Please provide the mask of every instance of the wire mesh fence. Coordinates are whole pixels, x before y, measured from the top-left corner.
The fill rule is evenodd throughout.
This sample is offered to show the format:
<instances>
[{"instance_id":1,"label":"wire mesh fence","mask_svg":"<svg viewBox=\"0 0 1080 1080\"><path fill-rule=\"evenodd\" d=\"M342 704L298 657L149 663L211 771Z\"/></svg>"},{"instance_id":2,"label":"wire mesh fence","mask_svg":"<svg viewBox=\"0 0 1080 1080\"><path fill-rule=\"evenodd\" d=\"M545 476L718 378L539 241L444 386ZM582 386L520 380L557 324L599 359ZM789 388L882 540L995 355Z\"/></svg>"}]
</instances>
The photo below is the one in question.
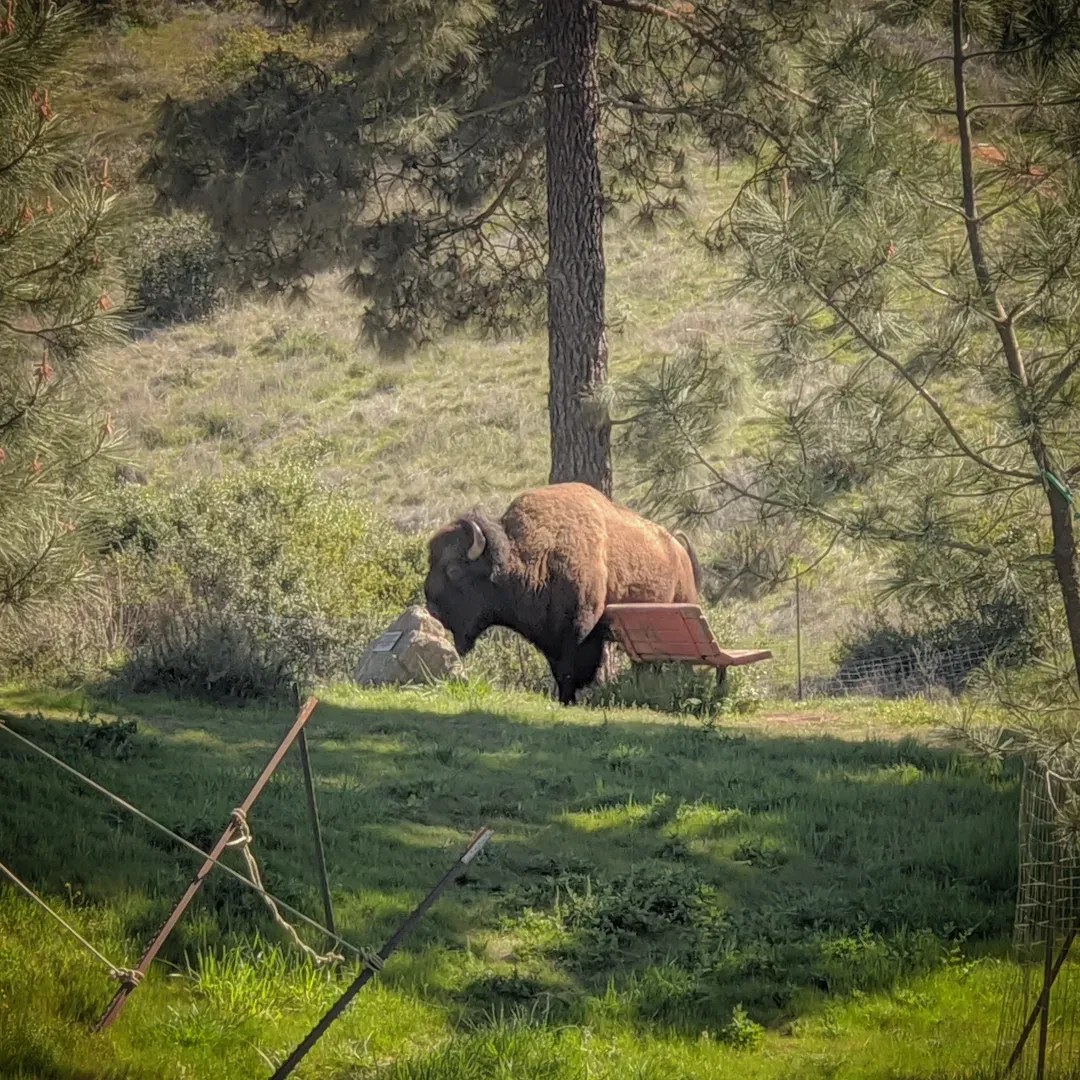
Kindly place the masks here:
<instances>
[{"instance_id":1,"label":"wire mesh fence","mask_svg":"<svg viewBox=\"0 0 1080 1080\"><path fill-rule=\"evenodd\" d=\"M1080 966L1075 955L1074 937L1080 927L1080 856L1074 832L1065 823L1078 796L1078 782L1038 763L1027 761L1022 776L1019 823L1019 876L1012 950L1015 963L1005 990L993 1074L1011 1080L1044 1080L1080 1076Z\"/></svg>"},{"instance_id":2,"label":"wire mesh fence","mask_svg":"<svg viewBox=\"0 0 1080 1080\"><path fill-rule=\"evenodd\" d=\"M1026 657L1023 644L1013 638L984 631L965 640L961 635L941 644L941 634L893 634L902 641L890 650L888 634L879 635L857 622L857 612L835 602L835 592L817 594L804 586L798 601L796 592L770 609L748 605L731 621L732 640L721 643L738 648L768 648L774 655L756 675L769 697L776 699L807 699L850 696L897 698L933 693L959 695L966 689L972 676L992 662L1006 666ZM848 648L837 648L842 640L850 643Z\"/></svg>"},{"instance_id":3,"label":"wire mesh fence","mask_svg":"<svg viewBox=\"0 0 1080 1080\"><path fill-rule=\"evenodd\" d=\"M882 697L900 697L911 696L933 690L944 690L953 694L961 693L973 672L983 667L995 652L995 646L987 644L973 644L948 650L918 648L894 653L886 656L843 661L832 674L806 676L803 680L803 697L830 697L850 695Z\"/></svg>"}]
</instances>

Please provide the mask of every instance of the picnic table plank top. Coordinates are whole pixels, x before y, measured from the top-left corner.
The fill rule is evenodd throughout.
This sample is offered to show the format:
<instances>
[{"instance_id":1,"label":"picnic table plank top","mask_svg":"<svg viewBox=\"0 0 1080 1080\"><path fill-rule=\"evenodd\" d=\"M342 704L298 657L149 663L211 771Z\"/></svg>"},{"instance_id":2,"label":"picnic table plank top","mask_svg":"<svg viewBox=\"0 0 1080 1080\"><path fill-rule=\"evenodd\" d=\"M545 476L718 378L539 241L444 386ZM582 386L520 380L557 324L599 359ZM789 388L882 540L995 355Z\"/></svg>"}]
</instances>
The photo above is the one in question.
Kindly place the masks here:
<instances>
[{"instance_id":1,"label":"picnic table plank top","mask_svg":"<svg viewBox=\"0 0 1080 1080\"><path fill-rule=\"evenodd\" d=\"M631 658L639 662L694 661L717 667L740 666L772 658L772 651L763 649L735 650L721 648L715 640L699 604L626 603L608 605L604 613L611 627Z\"/></svg>"}]
</instances>

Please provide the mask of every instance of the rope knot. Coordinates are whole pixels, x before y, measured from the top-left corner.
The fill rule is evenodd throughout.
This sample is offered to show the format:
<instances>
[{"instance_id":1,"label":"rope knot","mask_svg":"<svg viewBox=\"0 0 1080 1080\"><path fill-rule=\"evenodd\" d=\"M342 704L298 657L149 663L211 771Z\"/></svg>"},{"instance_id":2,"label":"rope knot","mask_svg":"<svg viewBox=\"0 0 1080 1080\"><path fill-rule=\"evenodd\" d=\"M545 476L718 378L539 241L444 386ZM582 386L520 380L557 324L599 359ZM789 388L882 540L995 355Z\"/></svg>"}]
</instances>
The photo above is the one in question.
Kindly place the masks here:
<instances>
[{"instance_id":1,"label":"rope knot","mask_svg":"<svg viewBox=\"0 0 1080 1080\"><path fill-rule=\"evenodd\" d=\"M245 847L251 843L253 839L248 821L246 812L238 806L232 810L230 818L238 834L225 845L229 848L240 848Z\"/></svg>"},{"instance_id":2,"label":"rope knot","mask_svg":"<svg viewBox=\"0 0 1080 1080\"><path fill-rule=\"evenodd\" d=\"M252 849L254 839L244 808L236 807L231 814L231 820L238 835L228 842L226 846L240 851L247 867L249 884L253 886L263 899L274 921L290 938L296 947L306 954L318 967L337 962L343 962L344 957L332 950L323 956L303 942L296 930L281 914L274 900L265 889L257 862Z\"/></svg>"}]
</instances>

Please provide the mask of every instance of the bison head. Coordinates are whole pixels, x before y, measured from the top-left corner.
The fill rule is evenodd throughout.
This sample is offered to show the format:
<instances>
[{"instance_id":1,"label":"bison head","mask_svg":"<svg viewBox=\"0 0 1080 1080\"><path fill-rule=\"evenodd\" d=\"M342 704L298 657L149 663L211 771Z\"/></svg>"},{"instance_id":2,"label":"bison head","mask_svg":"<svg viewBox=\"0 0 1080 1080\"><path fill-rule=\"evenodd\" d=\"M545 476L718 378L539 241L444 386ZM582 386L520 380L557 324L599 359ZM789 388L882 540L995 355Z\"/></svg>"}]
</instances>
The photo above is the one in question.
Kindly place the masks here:
<instances>
[{"instance_id":1,"label":"bison head","mask_svg":"<svg viewBox=\"0 0 1080 1080\"><path fill-rule=\"evenodd\" d=\"M492 580L496 541L492 542L495 528L475 515L468 515L437 532L429 543L429 568L424 587L426 603L430 613L452 633L457 654L464 656L471 650L479 636L494 622L499 606L497 589Z\"/></svg>"}]
</instances>

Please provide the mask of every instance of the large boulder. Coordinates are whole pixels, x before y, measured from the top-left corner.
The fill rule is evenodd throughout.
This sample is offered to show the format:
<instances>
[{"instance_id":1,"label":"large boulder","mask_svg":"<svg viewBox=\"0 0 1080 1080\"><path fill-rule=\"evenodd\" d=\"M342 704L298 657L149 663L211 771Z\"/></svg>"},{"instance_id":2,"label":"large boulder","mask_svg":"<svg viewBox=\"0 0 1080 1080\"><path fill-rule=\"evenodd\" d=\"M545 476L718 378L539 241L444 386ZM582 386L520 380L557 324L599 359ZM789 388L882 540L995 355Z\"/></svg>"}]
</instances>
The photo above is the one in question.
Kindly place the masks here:
<instances>
[{"instance_id":1,"label":"large boulder","mask_svg":"<svg viewBox=\"0 0 1080 1080\"><path fill-rule=\"evenodd\" d=\"M461 661L454 647L452 635L422 606L409 607L382 635L369 644L362 656L354 673L354 681L366 686L431 682L463 674Z\"/></svg>"}]
</instances>

